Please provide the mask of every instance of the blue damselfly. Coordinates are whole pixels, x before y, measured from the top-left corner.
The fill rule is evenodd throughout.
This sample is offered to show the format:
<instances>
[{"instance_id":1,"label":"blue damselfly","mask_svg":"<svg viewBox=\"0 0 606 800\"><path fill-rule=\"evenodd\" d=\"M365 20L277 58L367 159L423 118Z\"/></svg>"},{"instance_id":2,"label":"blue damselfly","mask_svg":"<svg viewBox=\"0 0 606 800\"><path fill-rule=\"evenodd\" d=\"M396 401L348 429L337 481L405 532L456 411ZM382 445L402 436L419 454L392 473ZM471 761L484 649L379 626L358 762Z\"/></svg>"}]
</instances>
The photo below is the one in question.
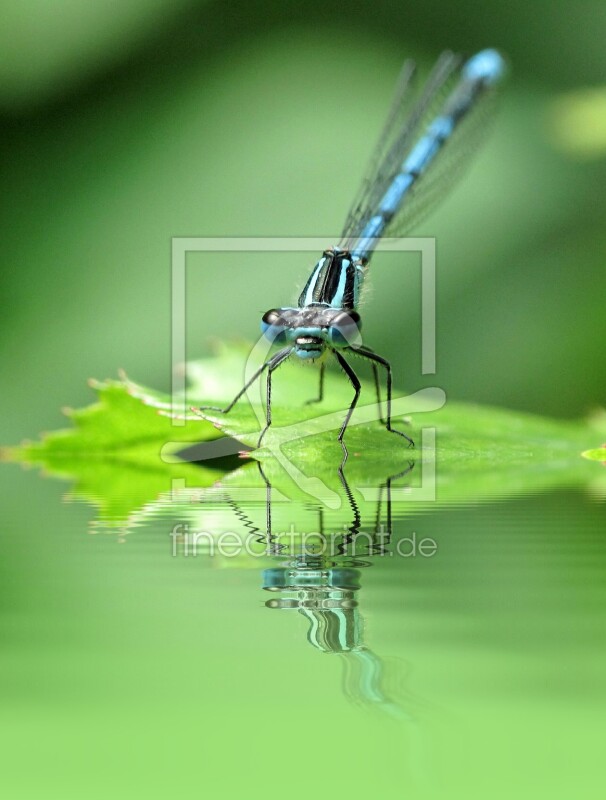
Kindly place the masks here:
<instances>
[{"instance_id":1,"label":"blue damselfly","mask_svg":"<svg viewBox=\"0 0 606 800\"><path fill-rule=\"evenodd\" d=\"M412 91L416 65L409 60L404 63L390 110L359 191L350 209L339 244L324 251L299 297L297 306L272 309L264 314L261 325L263 334L274 344L282 345L281 349L265 361L226 408L203 406L199 410L213 410L228 413L254 382L266 371L266 423L258 438L259 447L271 421L271 386L273 372L292 355L304 361L320 360L320 385L318 401L323 398L325 365L324 355L332 354L351 382L354 394L338 435L346 458L347 452L343 438L360 394L361 384L346 355L355 354L372 364L380 417L387 430L405 438L413 447L413 440L405 433L393 428L391 420L392 370L389 362L362 343L360 333L361 323L358 307L362 286L372 254L380 237L386 235L404 235L428 208L444 194L445 186L453 183L477 145L477 134L483 130L490 99L505 70L503 59L496 50L487 49L466 60L451 52L442 53L418 97ZM386 417L382 418L378 371L379 366L386 372Z\"/></svg>"}]
</instances>

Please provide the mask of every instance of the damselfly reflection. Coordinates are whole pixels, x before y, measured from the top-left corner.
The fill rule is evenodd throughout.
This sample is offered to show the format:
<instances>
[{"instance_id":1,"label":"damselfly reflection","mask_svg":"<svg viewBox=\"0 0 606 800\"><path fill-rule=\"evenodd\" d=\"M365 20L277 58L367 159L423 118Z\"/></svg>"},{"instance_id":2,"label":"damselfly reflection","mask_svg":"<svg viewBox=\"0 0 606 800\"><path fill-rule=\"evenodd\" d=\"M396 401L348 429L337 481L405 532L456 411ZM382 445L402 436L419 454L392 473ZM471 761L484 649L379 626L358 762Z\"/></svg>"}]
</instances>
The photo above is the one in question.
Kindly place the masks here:
<instances>
[{"instance_id":1,"label":"damselfly reflection","mask_svg":"<svg viewBox=\"0 0 606 800\"><path fill-rule=\"evenodd\" d=\"M364 632L364 622L357 595L362 585L363 570L371 566L374 558L388 555L392 534L392 515L391 488L394 481L407 476L414 469L414 462L409 462L405 470L389 478L381 485L373 521L369 530L365 531L358 504L342 470L338 472L345 502L339 525L327 524L324 509L317 507L317 529L307 534L273 530L272 485L259 463L258 469L266 487L266 553L280 563L262 570L262 587L272 595L264 604L269 610L296 611L308 622L307 640L319 652L341 656L343 663L343 689L346 696L354 703L379 710L393 717L410 720L413 716L409 708L391 699L385 687L386 679L383 662L367 644ZM261 534L260 528L254 525L239 505L233 501L229 503L248 530Z\"/></svg>"}]
</instances>

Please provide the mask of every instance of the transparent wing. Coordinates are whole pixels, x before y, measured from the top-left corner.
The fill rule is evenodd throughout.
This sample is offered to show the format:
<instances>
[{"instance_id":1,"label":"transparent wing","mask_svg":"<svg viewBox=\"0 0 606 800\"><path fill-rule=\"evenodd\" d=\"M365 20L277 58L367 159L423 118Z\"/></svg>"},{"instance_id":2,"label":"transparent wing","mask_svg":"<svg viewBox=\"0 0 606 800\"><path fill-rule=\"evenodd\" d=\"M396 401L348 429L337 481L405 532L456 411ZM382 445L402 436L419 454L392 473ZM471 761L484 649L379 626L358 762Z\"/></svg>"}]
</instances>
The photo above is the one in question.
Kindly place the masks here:
<instances>
[{"instance_id":1,"label":"transparent wing","mask_svg":"<svg viewBox=\"0 0 606 800\"><path fill-rule=\"evenodd\" d=\"M375 211L379 201L399 171L406 156L426 126L434 117L456 81L457 71L461 61L461 57L446 50L438 59L417 101L409 90L415 70L413 62L406 62L402 70L395 96L383 131L376 146L364 179L347 218L342 234L341 246L348 248Z\"/></svg>"},{"instance_id":2,"label":"transparent wing","mask_svg":"<svg viewBox=\"0 0 606 800\"><path fill-rule=\"evenodd\" d=\"M392 236L401 236L406 234L431 212L463 175L482 142L491 128L497 107L496 93L489 91L484 93L474 106L459 123L454 132L445 143L439 157L434 160L408 194L404 203L386 228L385 235Z\"/></svg>"},{"instance_id":3,"label":"transparent wing","mask_svg":"<svg viewBox=\"0 0 606 800\"><path fill-rule=\"evenodd\" d=\"M402 66L386 121L377 141L364 173L363 178L349 210L343 230L343 237L348 231L356 229L366 204L366 200L371 189L376 183L380 168L384 161L386 153L393 144L394 134L401 131L403 122L408 116L415 99L413 87L416 70L416 65L414 61L407 59Z\"/></svg>"}]
</instances>

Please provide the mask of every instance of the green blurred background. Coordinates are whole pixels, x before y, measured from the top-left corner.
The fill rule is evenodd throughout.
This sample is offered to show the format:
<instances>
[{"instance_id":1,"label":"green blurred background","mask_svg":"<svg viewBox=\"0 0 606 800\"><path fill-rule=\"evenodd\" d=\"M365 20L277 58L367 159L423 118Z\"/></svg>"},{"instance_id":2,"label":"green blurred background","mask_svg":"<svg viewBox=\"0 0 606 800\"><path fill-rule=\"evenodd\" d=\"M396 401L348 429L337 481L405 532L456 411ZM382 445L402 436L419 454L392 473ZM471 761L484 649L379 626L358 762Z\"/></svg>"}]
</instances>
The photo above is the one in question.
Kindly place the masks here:
<instances>
[{"instance_id":1,"label":"green blurred background","mask_svg":"<svg viewBox=\"0 0 606 800\"><path fill-rule=\"evenodd\" d=\"M602 1L507 0L323 2L253 2L4 0L0 30L0 146L2 166L3 302L0 335L3 405L0 442L12 442L66 424L59 408L90 402L86 378L115 376L119 366L146 384L167 388L170 380L170 244L172 236L237 235L326 235L329 245L340 227L380 126L403 58L413 56L426 68L447 47L471 53L487 46L502 48L513 67L492 136L461 185L414 233L438 237L438 376L425 381L444 387L450 397L573 418L604 402L606 143L603 90L606 80L606 6ZM7 466L2 473L8 489L3 507L2 656L3 780L10 798L198 796L202 788L300 796L330 790L399 798L411 785L398 766L409 751L394 731L341 706L337 662L324 660L304 642L305 628L261 608L258 573L169 559L168 522L132 530L123 548L95 527L91 508L58 503L64 486ZM603 543L595 537L603 517L585 498L565 495L553 502L524 497L501 511L461 509L417 523L444 548L431 567L371 569L367 598L374 644L414 663L416 691L459 715L446 723L444 770L448 797L590 797L603 729ZM293 300L313 257L213 259L213 270L192 258L188 287L188 356L204 355L211 336L255 337L263 310ZM372 296L364 312L366 341L393 361L400 386L420 386L418 261L379 256L372 263ZM321 759L335 737L340 768L304 779L308 747ZM567 768L574 743L577 772Z\"/></svg>"},{"instance_id":2,"label":"green blurred background","mask_svg":"<svg viewBox=\"0 0 606 800\"><path fill-rule=\"evenodd\" d=\"M3 187L1 203L4 269L0 368L3 373L2 441L14 441L60 423L59 407L87 401L86 378L114 376L119 366L148 384L167 387L170 373L170 239L179 235L326 235L329 243L339 230L386 110L401 59L414 55L427 67L446 46L468 52L492 45L505 51L513 68L493 134L467 176L438 211L413 233L438 236L438 382L452 397L566 416L580 415L603 400L606 380L601 365L606 320L603 309L606 272L603 268L606 142L586 154L558 136L558 114L566 116L568 93L606 82L606 8L602 2L442 2L308 3L290 7L268 2L219 4L149 0L125 0L121 3L5 3L0 39L0 98ZM232 260L214 270L190 269L188 335L190 357L207 353L209 336L257 336L259 316L267 307L292 301L313 257L302 255L298 259ZM365 311L366 340L395 362L399 384L414 388L420 382L418 266L411 255L409 268L384 256L373 263L372 295Z\"/></svg>"}]
</instances>

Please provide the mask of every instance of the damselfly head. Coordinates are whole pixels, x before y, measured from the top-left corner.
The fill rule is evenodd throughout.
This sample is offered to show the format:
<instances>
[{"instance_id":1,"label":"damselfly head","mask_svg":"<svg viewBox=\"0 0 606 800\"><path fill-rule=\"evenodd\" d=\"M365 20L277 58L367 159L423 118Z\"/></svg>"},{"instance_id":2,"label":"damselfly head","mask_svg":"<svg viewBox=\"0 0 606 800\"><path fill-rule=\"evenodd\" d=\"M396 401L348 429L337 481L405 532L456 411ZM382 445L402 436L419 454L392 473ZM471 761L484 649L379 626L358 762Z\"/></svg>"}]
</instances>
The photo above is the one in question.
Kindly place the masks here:
<instances>
[{"instance_id":1,"label":"damselfly head","mask_svg":"<svg viewBox=\"0 0 606 800\"><path fill-rule=\"evenodd\" d=\"M333 308L323 304L313 304L302 308L290 308L272 309L263 316L261 327L263 334L273 343L281 345L290 343L294 345L294 353L302 359L317 359L327 347L333 349L359 346L362 342L360 333L361 323L359 314L353 310Z\"/></svg>"}]
</instances>

